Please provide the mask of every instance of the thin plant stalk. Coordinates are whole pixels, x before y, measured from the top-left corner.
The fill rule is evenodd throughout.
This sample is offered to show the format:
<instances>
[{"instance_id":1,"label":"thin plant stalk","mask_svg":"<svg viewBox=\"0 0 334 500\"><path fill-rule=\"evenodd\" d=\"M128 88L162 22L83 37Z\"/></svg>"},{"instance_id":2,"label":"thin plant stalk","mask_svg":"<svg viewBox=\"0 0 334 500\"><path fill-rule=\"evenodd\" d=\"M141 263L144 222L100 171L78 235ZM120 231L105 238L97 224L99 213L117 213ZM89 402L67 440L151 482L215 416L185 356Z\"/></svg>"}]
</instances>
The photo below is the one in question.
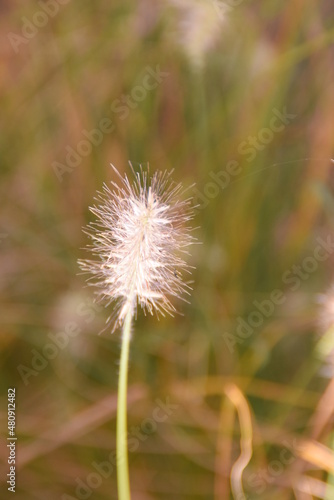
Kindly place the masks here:
<instances>
[{"instance_id":1,"label":"thin plant stalk","mask_svg":"<svg viewBox=\"0 0 334 500\"><path fill-rule=\"evenodd\" d=\"M131 334L131 327L133 312L132 306L130 307L127 313L124 321L123 330L121 351L120 368L118 386L117 422L116 446L117 460L117 473L118 495L119 500L130 500L129 468L128 463L127 436L127 389L128 371L129 349Z\"/></svg>"},{"instance_id":2,"label":"thin plant stalk","mask_svg":"<svg viewBox=\"0 0 334 500\"><path fill-rule=\"evenodd\" d=\"M185 274L191 274L190 268L184 258L188 253L187 247L195 243L196 239L191 235L192 229L188 224L194 215L191 198L183 200L182 196L185 192L181 184L174 183L170 178L171 172L155 172L150 178L148 172L140 168L140 173L133 170L134 180L131 184L127 176L122 177L115 167L113 168L121 184L112 181L113 191L106 184L96 198L98 205L89 208L98 220L89 225L86 231L93 242L89 248L95 258L78 261L82 270L91 274L94 279L89 283L99 287L98 300L117 303L114 314L108 319L113 331L122 326L123 330L118 388L116 444L118 500L130 500L130 489L127 442L127 387L129 356L132 320L136 315L138 305L152 315L155 311L158 316L169 314L173 316L176 311L171 299L180 298L184 294L190 295L191 286L184 279Z\"/></svg>"}]
</instances>

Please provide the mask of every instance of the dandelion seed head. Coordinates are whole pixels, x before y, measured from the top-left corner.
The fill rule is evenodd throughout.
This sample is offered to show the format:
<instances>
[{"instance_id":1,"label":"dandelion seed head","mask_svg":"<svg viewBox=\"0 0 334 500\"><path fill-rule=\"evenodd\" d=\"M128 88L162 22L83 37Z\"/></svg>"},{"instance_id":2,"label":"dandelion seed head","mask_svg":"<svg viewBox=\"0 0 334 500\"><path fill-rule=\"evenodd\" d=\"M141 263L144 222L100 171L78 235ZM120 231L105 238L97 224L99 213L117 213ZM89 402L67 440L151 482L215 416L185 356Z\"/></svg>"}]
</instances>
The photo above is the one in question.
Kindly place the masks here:
<instances>
[{"instance_id":1,"label":"dandelion seed head","mask_svg":"<svg viewBox=\"0 0 334 500\"><path fill-rule=\"evenodd\" d=\"M192 203L191 198L184 199L185 191L181 184L174 183L170 178L171 172L156 172L150 177L149 172L141 168L140 172L133 172L135 179L131 182L125 174L123 178L114 166L114 171L118 178L118 183L112 182L112 190L106 184L96 198L97 204L89 209L96 217L96 222L90 224L86 230L92 242L88 250L93 254L94 259L80 260L79 264L82 270L92 275L88 282L97 288L97 299L108 304L115 302L115 309L111 319L114 330L123 323L125 317L130 310L135 316L138 304L146 312L159 315L172 314L177 312L172 302L173 298L181 298L191 290L183 275L190 272L190 267L186 261L189 246L195 243L189 223L193 217Z\"/></svg>"}]
</instances>

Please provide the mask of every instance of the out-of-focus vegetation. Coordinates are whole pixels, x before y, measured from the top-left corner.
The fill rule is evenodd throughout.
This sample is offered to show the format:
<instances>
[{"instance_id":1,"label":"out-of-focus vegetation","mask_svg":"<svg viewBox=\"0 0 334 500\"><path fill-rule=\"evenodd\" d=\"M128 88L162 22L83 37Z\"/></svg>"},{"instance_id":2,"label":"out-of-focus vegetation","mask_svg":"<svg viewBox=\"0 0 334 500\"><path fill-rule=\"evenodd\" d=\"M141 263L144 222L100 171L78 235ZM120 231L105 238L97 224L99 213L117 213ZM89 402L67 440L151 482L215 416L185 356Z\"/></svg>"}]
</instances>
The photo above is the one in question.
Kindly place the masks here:
<instances>
[{"instance_id":1,"label":"out-of-focus vegetation","mask_svg":"<svg viewBox=\"0 0 334 500\"><path fill-rule=\"evenodd\" d=\"M92 499L99 500L117 498L113 460L120 333L101 332L110 311L92 306L93 295L78 272L77 258L82 258L87 239L81 229L91 218L88 208L101 184L115 178L110 163L122 171L148 164L152 171L175 168L174 179L187 185L195 182L194 195L197 200L196 234L203 243L195 248L192 263L196 268L191 303L178 306L184 315L160 320L139 314L132 342L129 381L129 434L131 488L134 500L163 499L232 499L231 481L239 472L232 468L243 449L251 444L252 456L242 475L246 499L333 498L333 370L319 344L316 297L330 286L333 272L334 165L332 161L334 140L334 9L331 1L189 1L106 1L84 2L55 0L39 2L1 1L0 90L1 232L1 406L3 430L6 426L7 387L16 387L18 456L16 500ZM6 432L1 447L3 499L10 498L6 483L7 463ZM253 442L247 441L251 416ZM96 464L105 463L104 476Z\"/></svg>"}]
</instances>

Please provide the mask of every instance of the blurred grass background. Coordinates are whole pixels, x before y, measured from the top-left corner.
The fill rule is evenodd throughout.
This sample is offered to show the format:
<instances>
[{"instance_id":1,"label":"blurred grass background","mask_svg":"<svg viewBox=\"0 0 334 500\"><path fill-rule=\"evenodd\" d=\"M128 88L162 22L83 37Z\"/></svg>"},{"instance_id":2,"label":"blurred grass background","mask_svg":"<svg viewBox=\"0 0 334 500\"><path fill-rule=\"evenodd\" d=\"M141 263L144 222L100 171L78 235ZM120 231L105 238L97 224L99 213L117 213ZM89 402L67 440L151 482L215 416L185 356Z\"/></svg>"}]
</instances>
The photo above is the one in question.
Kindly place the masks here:
<instances>
[{"instance_id":1,"label":"blurred grass background","mask_svg":"<svg viewBox=\"0 0 334 500\"><path fill-rule=\"evenodd\" d=\"M78 272L77 258L82 258L87 240L81 229L91 218L88 208L101 184L115 178L109 163L129 174L128 160L136 167L149 164L151 170L175 168L174 179L187 185L196 182L195 197L200 204L196 217L197 236L204 243L195 248L191 264L196 266L191 304L179 307L184 315L161 320L139 315L132 342L129 381L129 429L132 436L142 430L130 455L131 487L134 499L232 499L230 480L232 467L240 453L240 425L229 390L240 396L243 412L250 410L253 430L252 457L243 474L243 488L248 499L333 498L333 391L330 365L314 353L318 339L316 295L328 290L333 274L333 256L320 263L293 291L281 276L313 254L318 238L329 238L333 229L333 210L334 80L334 13L331 1L261 1L219 2L199 0L62 2L53 2L54 15L39 15L50 2L1 1L0 81L1 126L0 141L2 210L0 215L2 327L1 336L1 414L4 432L1 442L2 498L11 498L6 486L7 460L6 435L8 387L16 387L18 451L17 500L84 498L101 500L117 497L115 471L94 484L92 463L107 461L115 448L115 421L120 333L102 332L109 310L93 307L93 295ZM274 289L283 290L285 301L248 336L229 349L226 334L235 335L239 317L246 319L255 309L253 302L267 300ZM89 154L80 156L79 164L59 174L59 164L66 165L67 146L77 151L80 142L107 117L114 127ZM158 70L167 74L140 100L132 99L124 118L111 106L140 87L149 71ZM295 117L264 144L265 133L276 111L285 110ZM46 348L53 343L49 334L60 334L72 321L81 331L62 348ZM226 172L228 161L238 161L238 171L224 187L212 187L212 173ZM147 423L158 406L157 400L177 405L163 422ZM260 138L253 160L244 151L252 136ZM36 368L36 352L50 357ZM92 487L75 491L79 480Z\"/></svg>"}]
</instances>

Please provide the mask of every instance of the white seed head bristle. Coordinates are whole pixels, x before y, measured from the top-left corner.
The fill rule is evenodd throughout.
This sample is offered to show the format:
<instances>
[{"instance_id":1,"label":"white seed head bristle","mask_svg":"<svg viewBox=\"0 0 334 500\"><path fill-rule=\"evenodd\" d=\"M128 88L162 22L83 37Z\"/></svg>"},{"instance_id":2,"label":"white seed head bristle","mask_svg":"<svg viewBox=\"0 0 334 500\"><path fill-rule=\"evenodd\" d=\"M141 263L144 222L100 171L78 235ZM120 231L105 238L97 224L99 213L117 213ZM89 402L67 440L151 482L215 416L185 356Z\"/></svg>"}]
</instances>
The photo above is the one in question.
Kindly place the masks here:
<instances>
[{"instance_id":1,"label":"white seed head bristle","mask_svg":"<svg viewBox=\"0 0 334 500\"><path fill-rule=\"evenodd\" d=\"M130 309L135 316L138 303L145 312L172 315L177 311L172 303L172 298L180 298L192 289L183 278L183 273L190 273L190 267L184 259L188 254L188 247L196 241L188 224L193 217L192 203L191 198L183 199L184 191L181 184L175 184L170 178L171 172L155 172L150 178L147 171L141 168L139 172L133 172L135 180L131 183L127 176L122 177L115 167L113 168L121 183L111 182L112 190L106 184L95 200L99 203L89 209L96 216L97 221L89 225L86 231L93 242L89 248L94 256L95 260L80 260L79 264L82 270L93 275L87 282L97 287L98 300L106 303L117 302L113 317L113 330L122 324Z\"/></svg>"}]
</instances>

